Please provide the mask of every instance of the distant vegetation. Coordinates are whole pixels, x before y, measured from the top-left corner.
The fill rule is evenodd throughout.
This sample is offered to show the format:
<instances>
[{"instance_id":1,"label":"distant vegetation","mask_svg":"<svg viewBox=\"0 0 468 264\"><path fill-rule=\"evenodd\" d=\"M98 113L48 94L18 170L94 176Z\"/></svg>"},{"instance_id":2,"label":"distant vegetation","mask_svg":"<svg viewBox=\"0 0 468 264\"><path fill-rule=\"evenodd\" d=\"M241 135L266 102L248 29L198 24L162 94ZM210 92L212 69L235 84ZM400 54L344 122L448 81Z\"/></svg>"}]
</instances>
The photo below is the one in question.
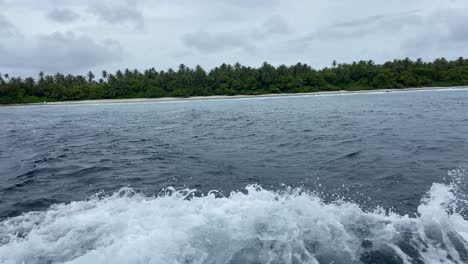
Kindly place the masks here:
<instances>
[{"instance_id":1,"label":"distant vegetation","mask_svg":"<svg viewBox=\"0 0 468 264\"><path fill-rule=\"evenodd\" d=\"M153 68L141 72L137 70L126 70L113 73L103 71L98 78L90 71L87 76L77 75L65 75L58 73L54 75L45 75L41 72L36 79L31 77L27 78L11 77L7 74L0 74L0 103L4 104L15 103L31 103L35 102L115 98L154 98L171 96L176 97L249 94L254 95L272 93L290 93L347 90L356 90L398 88L429 86L445 86L468 85L468 59L460 58L453 61L448 61L443 58L430 62L424 62L420 59L413 61L407 58L403 60L396 60L379 65L371 61L361 61L350 64L338 64L334 61L331 67L316 70L309 66L301 63L291 66L282 65L275 67L267 63L258 68L247 67L239 64L231 65L224 64L207 72L202 67L198 66L192 69L181 64L177 70L157 71Z\"/></svg>"}]
</instances>

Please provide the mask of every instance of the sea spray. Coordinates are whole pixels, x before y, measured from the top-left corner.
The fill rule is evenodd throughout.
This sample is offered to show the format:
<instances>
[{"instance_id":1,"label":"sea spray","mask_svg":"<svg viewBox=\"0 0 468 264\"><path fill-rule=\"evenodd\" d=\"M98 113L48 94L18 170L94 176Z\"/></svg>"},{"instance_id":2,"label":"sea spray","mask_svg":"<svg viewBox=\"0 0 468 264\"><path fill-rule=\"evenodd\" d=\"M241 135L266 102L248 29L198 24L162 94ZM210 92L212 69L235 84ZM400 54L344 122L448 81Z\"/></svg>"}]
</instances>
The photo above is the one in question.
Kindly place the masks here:
<instances>
[{"instance_id":1,"label":"sea spray","mask_svg":"<svg viewBox=\"0 0 468 264\"><path fill-rule=\"evenodd\" d=\"M193 195L195 190L183 190L167 189L157 196L147 197L128 188L124 188L110 196L100 194L83 201L54 205L45 211L31 212L0 222L0 263L204 263L227 263L231 264L250 263L427 263L468 263L468 221L462 217L459 185L455 182L449 184L434 184L418 208L418 215L414 217L404 216L379 210L372 212L363 211L356 203L339 201L325 204L316 194L300 189L289 189L285 191L270 191L256 185L249 185L243 191L233 192L227 197L221 197L216 191L200 197Z\"/></svg>"}]
</instances>

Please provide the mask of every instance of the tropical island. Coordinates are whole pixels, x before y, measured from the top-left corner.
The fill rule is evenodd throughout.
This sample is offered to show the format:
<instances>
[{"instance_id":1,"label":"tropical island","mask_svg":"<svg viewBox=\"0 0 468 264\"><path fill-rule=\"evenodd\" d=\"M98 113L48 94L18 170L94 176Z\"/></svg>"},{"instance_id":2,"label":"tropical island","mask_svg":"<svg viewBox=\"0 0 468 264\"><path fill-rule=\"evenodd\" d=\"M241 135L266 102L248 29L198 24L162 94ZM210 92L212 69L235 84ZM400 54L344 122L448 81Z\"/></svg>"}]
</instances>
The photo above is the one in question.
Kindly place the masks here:
<instances>
[{"instance_id":1,"label":"tropical island","mask_svg":"<svg viewBox=\"0 0 468 264\"><path fill-rule=\"evenodd\" d=\"M8 104L50 102L82 100L111 99L180 97L223 95L254 95L284 93L309 93L325 91L337 91L344 90L349 91L383 89L397 89L415 87L447 87L468 85L468 60L461 57L452 61L440 58L430 62L424 62L421 58L415 61L408 58L401 60L395 60L381 64L377 64L372 61L362 61L350 63L338 63L334 60L331 66L320 69L314 69L309 65L300 63L290 66L281 65L276 67L266 62L259 68L244 66L238 63L233 65L225 64L207 71L200 66L191 69L182 63L177 70L158 71L153 68L143 71L124 69L111 74L103 70L98 78L93 72L88 72L87 76L58 73L54 75L46 75L42 72L35 78L12 77L7 74L0 74L0 104Z\"/></svg>"}]
</instances>

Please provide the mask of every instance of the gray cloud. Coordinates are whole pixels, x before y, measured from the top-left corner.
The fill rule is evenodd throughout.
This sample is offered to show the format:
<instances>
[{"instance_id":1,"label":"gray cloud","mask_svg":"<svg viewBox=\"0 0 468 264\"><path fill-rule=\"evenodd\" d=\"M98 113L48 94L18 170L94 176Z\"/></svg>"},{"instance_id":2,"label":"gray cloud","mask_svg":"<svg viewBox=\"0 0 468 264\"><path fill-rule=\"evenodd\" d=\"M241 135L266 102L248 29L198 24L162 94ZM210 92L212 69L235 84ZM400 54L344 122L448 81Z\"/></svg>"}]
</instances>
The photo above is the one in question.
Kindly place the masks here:
<instances>
[{"instance_id":1,"label":"gray cloud","mask_svg":"<svg viewBox=\"0 0 468 264\"><path fill-rule=\"evenodd\" d=\"M468 9L458 10L452 10L448 9L446 10L441 10L431 14L427 17L426 21L421 30L415 37L422 36L421 38L425 38L427 37L437 41L454 42L463 42L468 41L468 29L466 25L468 25L468 16L466 16Z\"/></svg>"},{"instance_id":2,"label":"gray cloud","mask_svg":"<svg viewBox=\"0 0 468 264\"><path fill-rule=\"evenodd\" d=\"M17 30L15 26L6 18L2 15L0 13L0 35L6 36L16 34L17 32Z\"/></svg>"},{"instance_id":3,"label":"gray cloud","mask_svg":"<svg viewBox=\"0 0 468 264\"><path fill-rule=\"evenodd\" d=\"M273 16L275 17L271 17L265 21L261 27L257 29L254 29L251 34L255 37L260 38L266 38L278 35L285 35L291 33L292 30L289 24L282 17L278 16Z\"/></svg>"},{"instance_id":4,"label":"gray cloud","mask_svg":"<svg viewBox=\"0 0 468 264\"><path fill-rule=\"evenodd\" d=\"M229 4L237 6L243 8L260 8L269 7L277 5L279 1L277 0L228 0Z\"/></svg>"},{"instance_id":5,"label":"gray cloud","mask_svg":"<svg viewBox=\"0 0 468 264\"><path fill-rule=\"evenodd\" d=\"M448 27L449 27L447 36L445 38L446 41L453 42L468 42L468 17L466 14L468 10L461 10L463 11L458 11L455 13L448 15L449 19L448 23Z\"/></svg>"},{"instance_id":6,"label":"gray cloud","mask_svg":"<svg viewBox=\"0 0 468 264\"><path fill-rule=\"evenodd\" d=\"M107 1L100 1L89 8L90 12L95 15L103 21L112 24L118 24L129 23L133 24L136 28L141 29L144 27L144 19L142 11L138 8L137 1L122 1L118 2L114 1L111 2Z\"/></svg>"},{"instance_id":7,"label":"gray cloud","mask_svg":"<svg viewBox=\"0 0 468 264\"><path fill-rule=\"evenodd\" d=\"M77 13L69 9L64 8L60 9L56 8L49 12L48 14L48 18L54 21L59 22L65 23L68 22L73 22L79 19L80 17L81 16Z\"/></svg>"},{"instance_id":8,"label":"gray cloud","mask_svg":"<svg viewBox=\"0 0 468 264\"><path fill-rule=\"evenodd\" d=\"M468 30L466 26L468 23L468 17L465 15L468 10L454 10L448 9L446 10L440 10L428 16L425 23L417 33L409 37L403 41L402 46L404 52L408 55L425 56L423 55L441 50L441 56L467 56L466 52L460 54L460 48L465 47L468 43Z\"/></svg>"},{"instance_id":9,"label":"gray cloud","mask_svg":"<svg viewBox=\"0 0 468 264\"><path fill-rule=\"evenodd\" d=\"M453 41L457 42L464 41L462 42L468 41L468 30L467 25L468 25L468 21L465 21L467 24L456 24L451 27L448 35L447 38L448 41Z\"/></svg>"},{"instance_id":10,"label":"gray cloud","mask_svg":"<svg viewBox=\"0 0 468 264\"><path fill-rule=\"evenodd\" d=\"M312 40L324 40L347 39L352 39L361 38L368 35L380 35L394 33L400 31L406 27L412 27L421 25L423 21L422 17L415 11L409 11L411 12L382 14L351 20L338 22L309 34L301 39L305 41Z\"/></svg>"},{"instance_id":11,"label":"gray cloud","mask_svg":"<svg viewBox=\"0 0 468 264\"><path fill-rule=\"evenodd\" d=\"M118 60L122 58L122 51L120 46L117 42L113 41L96 42L89 37L72 33L59 33L58 32L48 35L41 35L34 39L18 39L7 43L3 43L3 49L0 50L0 56L2 59L0 62L0 68L21 68L38 69L50 72L55 72L85 70L100 65ZM28 43L26 45L17 43Z\"/></svg>"},{"instance_id":12,"label":"gray cloud","mask_svg":"<svg viewBox=\"0 0 468 264\"><path fill-rule=\"evenodd\" d=\"M242 31L228 32L212 32L200 31L197 33L189 33L184 35L183 42L186 47L194 48L202 52L216 52L231 48L242 48L250 53L255 51L256 42L265 40L276 36L290 33L291 31L289 24L282 18L277 15L266 20L260 27Z\"/></svg>"},{"instance_id":13,"label":"gray cloud","mask_svg":"<svg viewBox=\"0 0 468 264\"><path fill-rule=\"evenodd\" d=\"M410 12L393 13L374 15L367 17L350 20L346 21L338 22L332 25L332 27L337 28L358 28L367 27L379 29L392 28L396 29L400 29L406 26L410 26L417 25L422 23L422 18L418 11L408 11Z\"/></svg>"},{"instance_id":14,"label":"gray cloud","mask_svg":"<svg viewBox=\"0 0 468 264\"><path fill-rule=\"evenodd\" d=\"M366 26L374 23L380 21L386 17L383 15L374 15L368 17L345 21L335 23L333 26L334 27L353 27Z\"/></svg>"},{"instance_id":15,"label":"gray cloud","mask_svg":"<svg viewBox=\"0 0 468 264\"><path fill-rule=\"evenodd\" d=\"M160 69L175 67L181 63L192 66L200 64L208 69L225 62L239 62L246 65L257 66L266 61L275 64L293 64L299 61L318 67L328 66L333 59L343 62L364 59L371 59L378 62L400 58L417 56L424 58L468 56L466 49L468 42L467 12L468 4L467 0L406 0L378 1L372 0L350 1L326 0L298 0L290 1L268 0L204 0L198 1L176 0L40 0L0 0L0 71L24 75L44 70L78 73L85 68L115 70L122 68L139 68L156 67ZM79 14L79 19L64 11L48 16L53 9L68 10Z\"/></svg>"},{"instance_id":16,"label":"gray cloud","mask_svg":"<svg viewBox=\"0 0 468 264\"><path fill-rule=\"evenodd\" d=\"M197 33L192 33L186 34L183 38L184 44L188 47L192 47L204 52L213 52L223 50L227 48L240 47L244 45L243 36L235 34L225 33L213 33L201 31Z\"/></svg>"}]
</instances>

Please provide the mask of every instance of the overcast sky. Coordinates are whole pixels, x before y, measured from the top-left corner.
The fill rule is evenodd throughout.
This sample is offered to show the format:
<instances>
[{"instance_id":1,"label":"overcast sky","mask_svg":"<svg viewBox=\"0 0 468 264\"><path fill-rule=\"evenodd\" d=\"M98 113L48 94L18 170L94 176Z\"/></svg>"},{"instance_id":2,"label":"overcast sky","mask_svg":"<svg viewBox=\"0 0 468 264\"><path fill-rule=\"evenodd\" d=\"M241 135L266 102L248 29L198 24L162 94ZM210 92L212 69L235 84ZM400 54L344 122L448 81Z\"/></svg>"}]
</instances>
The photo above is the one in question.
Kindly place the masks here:
<instances>
[{"instance_id":1,"label":"overcast sky","mask_svg":"<svg viewBox=\"0 0 468 264\"><path fill-rule=\"evenodd\" d=\"M287 0L133 0L0 0L0 72L16 75L37 75L38 71L72 73L130 68L143 69L153 67L159 70L175 67L182 63L192 67L199 64L208 69L223 63L239 63L258 67L262 62L267 61L275 65L302 62L318 68L330 65L334 59L340 62L350 62L361 59L381 62L398 58L422 58L427 60L442 56L451 59L461 56L468 57L468 0L462 0Z\"/></svg>"}]
</instances>

